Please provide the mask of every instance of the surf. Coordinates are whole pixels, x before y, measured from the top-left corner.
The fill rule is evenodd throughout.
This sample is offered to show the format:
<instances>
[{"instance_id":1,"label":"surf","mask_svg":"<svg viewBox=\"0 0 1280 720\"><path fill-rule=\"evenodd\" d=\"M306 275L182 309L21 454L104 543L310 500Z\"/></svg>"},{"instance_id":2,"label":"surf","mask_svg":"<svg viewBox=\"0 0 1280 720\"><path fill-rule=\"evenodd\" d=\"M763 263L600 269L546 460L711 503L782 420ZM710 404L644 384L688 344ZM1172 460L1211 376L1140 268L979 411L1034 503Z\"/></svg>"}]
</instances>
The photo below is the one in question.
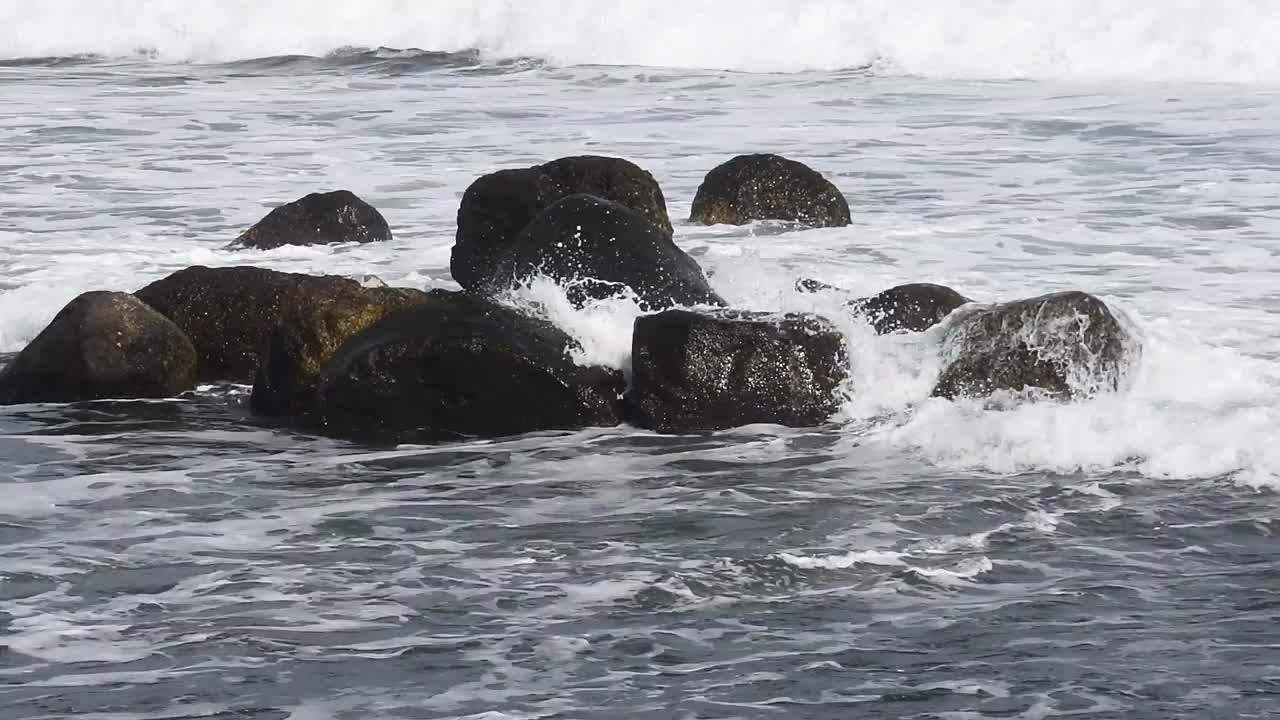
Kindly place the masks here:
<instances>
[{"instance_id":1,"label":"surf","mask_svg":"<svg viewBox=\"0 0 1280 720\"><path fill-rule=\"evenodd\" d=\"M1207 82L1273 85L1280 81L1280 59L1270 42L1280 28L1280 6L1258 0L1240 0L1227 4L1193 0L1113 3L1087 0L1066 5L1048 0L982 0L961 5L943 0L690 0L680 3L625 0L605 5L579 0L441 0L423 4L406 0L229 2L217 0L133 0L88 4L72 0L50 0L39 5L6 0L0 7L7 32L0 39L1 59L91 57L171 62L222 63L274 57L343 55L384 47L450 53L474 51L488 60L534 57L559 65L617 65L786 73L872 67L879 71L928 76L1003 79L1026 78Z\"/></svg>"}]
</instances>

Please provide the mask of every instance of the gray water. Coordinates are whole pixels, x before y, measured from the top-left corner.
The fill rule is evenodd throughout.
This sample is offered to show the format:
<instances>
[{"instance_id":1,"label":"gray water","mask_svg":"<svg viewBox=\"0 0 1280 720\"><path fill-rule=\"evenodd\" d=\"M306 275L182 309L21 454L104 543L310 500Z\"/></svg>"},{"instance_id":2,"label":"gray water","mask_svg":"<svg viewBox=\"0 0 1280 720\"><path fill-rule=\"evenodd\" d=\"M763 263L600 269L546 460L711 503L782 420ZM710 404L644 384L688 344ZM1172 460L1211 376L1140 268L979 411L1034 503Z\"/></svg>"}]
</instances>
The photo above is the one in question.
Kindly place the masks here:
<instances>
[{"instance_id":1,"label":"gray water","mask_svg":"<svg viewBox=\"0 0 1280 720\"><path fill-rule=\"evenodd\" d=\"M1280 408L1280 334L1277 95L1235 86L933 80L867 71L774 75L485 61L466 54L274 59L218 65L49 60L0 66L0 352L18 352L68 299L89 288L131 290L188 264L239 264L377 278L395 285L451 287L447 266L458 196L481 173L582 152L623 155L650 169L664 186L680 244L701 260L722 292L738 305L837 312L789 289L797 276L817 277L866 293L906 281L946 282L984 303L1073 287L1098 294L1133 324L1145 347L1133 388L1076 404L951 402L926 397L937 372L937 334L876 338L854 318L842 318L855 368L850 402L829 425L805 431L759 425L706 436L664 437L625 427L433 446L362 447L295 432L249 416L244 386L212 386L171 401L0 408L0 717L13 718L312 720L323 718L1255 718L1280 717L1279 454L1273 444ZM826 173L849 195L855 225L838 229L693 227L681 221L704 172L745 151L782 151ZM397 238L383 245L233 253L223 246L272 206L312 190L349 187L387 214ZM632 309L617 301L555 316L600 363L624 364Z\"/></svg>"}]
</instances>

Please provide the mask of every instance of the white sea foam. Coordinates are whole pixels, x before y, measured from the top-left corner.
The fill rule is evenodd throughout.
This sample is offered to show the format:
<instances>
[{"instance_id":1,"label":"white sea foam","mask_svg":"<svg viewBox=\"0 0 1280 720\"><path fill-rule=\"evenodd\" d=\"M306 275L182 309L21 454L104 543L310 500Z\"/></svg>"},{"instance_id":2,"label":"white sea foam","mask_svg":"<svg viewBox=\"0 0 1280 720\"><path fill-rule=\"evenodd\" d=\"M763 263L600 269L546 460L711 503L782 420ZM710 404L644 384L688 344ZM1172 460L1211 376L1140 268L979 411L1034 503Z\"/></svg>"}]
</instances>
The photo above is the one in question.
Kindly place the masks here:
<instances>
[{"instance_id":1,"label":"white sea foam","mask_svg":"<svg viewBox=\"0 0 1280 720\"><path fill-rule=\"evenodd\" d=\"M446 51L478 49L494 57L534 56L568 64L633 65L766 71L827 70L876 64L915 74L984 77L1074 77L1274 83L1280 80L1280 59L1271 42L1280 30L1280 6L1266 0L1105 1L991 0L961 3L940 0L626 0L605 4L583 0L436 0L426 3L403 0L267 0L253 3L216 0L128 0L88 3L77 0L50 0L40 3L0 1L0 56L11 58L89 53L113 56L144 54L168 60L221 61L289 54L322 55L343 47L391 47Z\"/></svg>"},{"instance_id":2,"label":"white sea foam","mask_svg":"<svg viewBox=\"0 0 1280 720\"><path fill-rule=\"evenodd\" d=\"M812 556L787 553L779 553L778 557L785 562L800 569L845 569L862 564L880 566L901 566L905 565L903 553L884 550L864 550L832 555L820 555Z\"/></svg>"},{"instance_id":3,"label":"white sea foam","mask_svg":"<svg viewBox=\"0 0 1280 720\"><path fill-rule=\"evenodd\" d=\"M575 307L565 287L542 275L529 280L524 286L507 294L504 299L515 305L531 309L567 332L579 345L570 350L571 357L579 365L597 365L630 372L632 326L635 319L643 313L636 301L633 293L626 291L614 297L587 301L582 308Z\"/></svg>"}]
</instances>

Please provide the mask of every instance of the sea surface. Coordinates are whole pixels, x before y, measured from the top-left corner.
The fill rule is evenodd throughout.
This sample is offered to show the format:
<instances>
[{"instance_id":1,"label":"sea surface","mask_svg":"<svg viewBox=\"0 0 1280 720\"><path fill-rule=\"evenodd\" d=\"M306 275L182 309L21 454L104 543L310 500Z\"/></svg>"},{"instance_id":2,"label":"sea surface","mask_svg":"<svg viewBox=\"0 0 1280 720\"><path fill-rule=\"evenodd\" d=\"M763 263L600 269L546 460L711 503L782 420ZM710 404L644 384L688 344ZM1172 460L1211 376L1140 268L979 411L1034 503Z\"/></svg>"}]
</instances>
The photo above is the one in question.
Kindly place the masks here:
<instances>
[{"instance_id":1,"label":"sea surface","mask_svg":"<svg viewBox=\"0 0 1280 720\"><path fill-rule=\"evenodd\" d=\"M206 386L182 399L0 407L0 716L6 720L258 720L698 718L1280 718L1280 52L1280 7L1262 2L927 2L560 3L445 2L0 2L0 365L33 338L65 303L86 289L135 290L184 266L250 265L421 288L454 287L447 268L460 195L478 175L580 153L624 156L652 172L664 189L679 243L702 263L718 290L739 307L823 312L846 332L853 370L849 401L828 426L804 430L759 425L702 436L661 436L626 427L428 446L366 447L315 437L251 417L243 385ZM1101 296L1142 340L1142 357L1125 389L1076 403L931 400L941 332L877 337L832 297L794 292L797 278L818 278L861 296L907 281L944 283L985 304L1074 288ZM705 172L742 152L780 152L827 174L849 197L853 225L815 231L777 223L702 228L685 220ZM228 251L227 244L272 207L313 191L352 189L388 217L395 240L371 245ZM535 302L581 341L580 361L627 367L633 304L617 298L574 312L556 287L540 281L511 302Z\"/></svg>"}]
</instances>

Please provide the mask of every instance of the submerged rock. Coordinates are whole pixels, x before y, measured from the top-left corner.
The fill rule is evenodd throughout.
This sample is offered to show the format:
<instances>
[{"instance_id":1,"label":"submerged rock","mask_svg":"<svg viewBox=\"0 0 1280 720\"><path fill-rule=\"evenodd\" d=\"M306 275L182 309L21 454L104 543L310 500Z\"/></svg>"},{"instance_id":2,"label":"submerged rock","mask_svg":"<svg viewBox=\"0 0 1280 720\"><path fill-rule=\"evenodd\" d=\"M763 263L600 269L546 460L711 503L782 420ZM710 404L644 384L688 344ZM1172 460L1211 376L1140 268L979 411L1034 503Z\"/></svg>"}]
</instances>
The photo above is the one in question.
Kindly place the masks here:
<instances>
[{"instance_id":1,"label":"submerged rock","mask_svg":"<svg viewBox=\"0 0 1280 720\"><path fill-rule=\"evenodd\" d=\"M322 371L318 392L320 428L335 435L408 437L434 439L462 436L502 436L535 431L616 425L620 420L620 398L626 383L620 371L576 365L569 353L575 342L555 326L479 297L462 294L435 294L421 304L392 313L347 342Z\"/></svg>"},{"instance_id":2,"label":"submerged rock","mask_svg":"<svg viewBox=\"0 0 1280 720\"><path fill-rule=\"evenodd\" d=\"M542 274L570 287L579 304L584 297L606 297L616 294L622 285L631 288L645 309L663 309L675 305L724 304L723 300L713 291L699 265L644 216L622 205L590 195L579 194L567 197L550 206L529 223L503 252L495 264L494 276L485 287L490 292L502 291L536 274Z\"/></svg>"},{"instance_id":3,"label":"submerged rock","mask_svg":"<svg viewBox=\"0 0 1280 720\"><path fill-rule=\"evenodd\" d=\"M886 334L897 331L922 332L938 324L957 308L969 302L968 298L946 286L924 283L913 283L893 287L871 297L854 301L851 306L860 314L867 318L878 334Z\"/></svg>"},{"instance_id":4,"label":"submerged rock","mask_svg":"<svg viewBox=\"0 0 1280 720\"><path fill-rule=\"evenodd\" d=\"M177 326L129 293L95 291L82 294L66 305L53 319L0 374L0 404L43 402L72 402L81 400L172 397L194 388L196 380L196 354L190 340Z\"/></svg>"},{"instance_id":5,"label":"submerged rock","mask_svg":"<svg viewBox=\"0 0 1280 720\"><path fill-rule=\"evenodd\" d=\"M739 155L707 173L692 203L691 221L708 225L717 224L743 225L756 220L780 220L797 222L814 227L846 226L852 222L847 201L838 188L818 172L801 163L773 154Z\"/></svg>"},{"instance_id":6,"label":"submerged rock","mask_svg":"<svg viewBox=\"0 0 1280 720\"><path fill-rule=\"evenodd\" d=\"M472 183L465 192L458 211L456 240L451 257L451 271L454 279L465 289L476 290L492 278L497 259L527 225L545 209L572 194L590 194L625 206L651 222L660 233L671 236L672 228L661 189L651 174L625 159L597 156L574 156L527 168L502 170L481 177Z\"/></svg>"},{"instance_id":7,"label":"submerged rock","mask_svg":"<svg viewBox=\"0 0 1280 720\"><path fill-rule=\"evenodd\" d=\"M250 407L257 413L267 415L291 415L309 412L314 408L317 382L322 369L344 343L395 310L423 303L429 294L417 289L381 287L375 288L340 286L334 292L309 294L300 299L273 330L255 378Z\"/></svg>"},{"instance_id":8,"label":"submerged rock","mask_svg":"<svg viewBox=\"0 0 1280 720\"><path fill-rule=\"evenodd\" d=\"M849 374L844 337L824 319L809 315L778 316L735 311L697 312L671 310L638 318L634 323L632 385L627 398L635 423L662 433L683 433L718 430L754 423L768 423L799 427L823 424L840 406L840 387Z\"/></svg>"},{"instance_id":9,"label":"submerged rock","mask_svg":"<svg viewBox=\"0 0 1280 720\"><path fill-rule=\"evenodd\" d=\"M273 329L299 302L312 301L361 287L357 282L348 278L287 273L247 266L217 268L193 266L151 283L134 294L172 321L190 337L198 355L198 380L204 382L225 381L252 382Z\"/></svg>"},{"instance_id":10,"label":"submerged rock","mask_svg":"<svg viewBox=\"0 0 1280 720\"><path fill-rule=\"evenodd\" d=\"M392 240L392 235L388 223L376 209L348 190L340 190L326 193L313 193L274 209L232 243L232 247L263 249L272 249L287 245L315 245L353 242L366 243Z\"/></svg>"},{"instance_id":11,"label":"submerged rock","mask_svg":"<svg viewBox=\"0 0 1280 720\"><path fill-rule=\"evenodd\" d=\"M1140 352L1140 345L1100 299L1082 292L1069 291L975 309L957 317L948 328L943 341L944 369L932 395L944 397L982 397L1001 390L1018 391L1035 388L1057 399L1079 398L1117 389Z\"/></svg>"}]
</instances>

